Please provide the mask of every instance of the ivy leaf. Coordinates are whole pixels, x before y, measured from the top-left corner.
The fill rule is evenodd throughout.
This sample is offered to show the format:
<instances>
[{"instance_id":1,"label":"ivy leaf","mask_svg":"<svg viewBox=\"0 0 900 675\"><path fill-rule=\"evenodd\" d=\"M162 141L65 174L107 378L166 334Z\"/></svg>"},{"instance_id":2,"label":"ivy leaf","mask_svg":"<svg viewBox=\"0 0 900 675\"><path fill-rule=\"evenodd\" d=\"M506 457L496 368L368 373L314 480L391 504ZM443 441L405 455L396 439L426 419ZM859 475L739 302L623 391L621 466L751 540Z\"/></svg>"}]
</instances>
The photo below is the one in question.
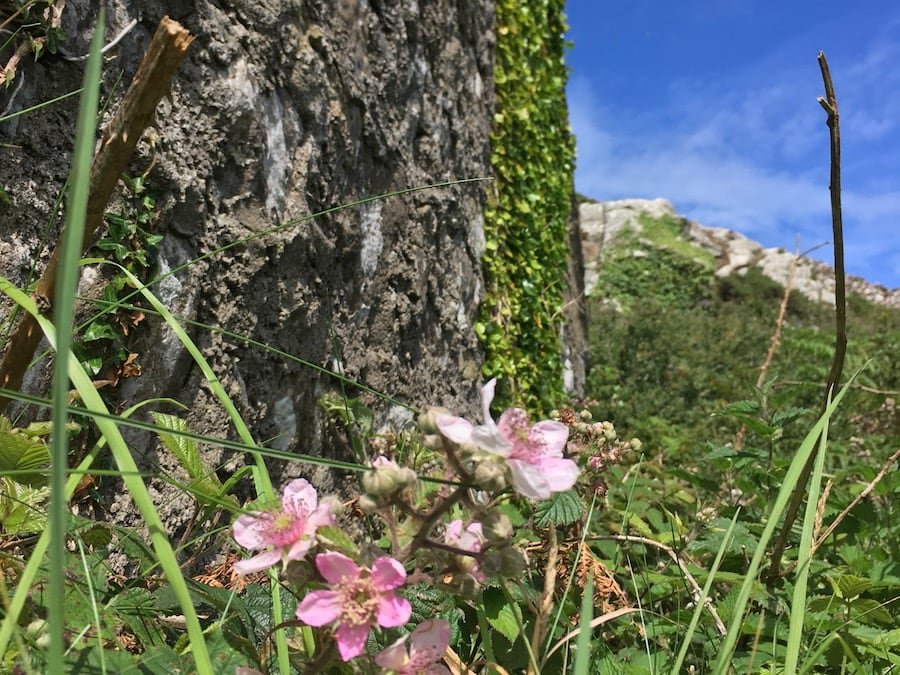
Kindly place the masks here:
<instances>
[{"instance_id":1,"label":"ivy leaf","mask_svg":"<svg viewBox=\"0 0 900 675\"><path fill-rule=\"evenodd\" d=\"M569 490L552 495L550 499L539 502L535 509L536 524L540 527L548 527L552 525L567 525L578 521L583 514L583 504L576 492Z\"/></svg>"}]
</instances>

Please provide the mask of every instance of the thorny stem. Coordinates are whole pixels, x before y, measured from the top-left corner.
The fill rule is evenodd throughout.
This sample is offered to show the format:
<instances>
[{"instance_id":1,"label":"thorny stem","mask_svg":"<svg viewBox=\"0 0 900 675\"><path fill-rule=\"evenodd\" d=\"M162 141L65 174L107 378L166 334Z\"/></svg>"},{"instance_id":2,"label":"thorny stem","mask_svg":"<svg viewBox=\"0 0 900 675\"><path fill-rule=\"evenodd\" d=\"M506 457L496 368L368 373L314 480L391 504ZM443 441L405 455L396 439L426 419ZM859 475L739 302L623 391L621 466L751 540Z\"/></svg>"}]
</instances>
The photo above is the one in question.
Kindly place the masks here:
<instances>
[{"instance_id":1,"label":"thorny stem","mask_svg":"<svg viewBox=\"0 0 900 675\"><path fill-rule=\"evenodd\" d=\"M435 506L433 510L427 515L410 545L407 555L408 557L424 546L433 542L429 542L428 537L436 522L456 504L465 498L468 488L464 486L460 486L452 494Z\"/></svg>"}]
</instances>

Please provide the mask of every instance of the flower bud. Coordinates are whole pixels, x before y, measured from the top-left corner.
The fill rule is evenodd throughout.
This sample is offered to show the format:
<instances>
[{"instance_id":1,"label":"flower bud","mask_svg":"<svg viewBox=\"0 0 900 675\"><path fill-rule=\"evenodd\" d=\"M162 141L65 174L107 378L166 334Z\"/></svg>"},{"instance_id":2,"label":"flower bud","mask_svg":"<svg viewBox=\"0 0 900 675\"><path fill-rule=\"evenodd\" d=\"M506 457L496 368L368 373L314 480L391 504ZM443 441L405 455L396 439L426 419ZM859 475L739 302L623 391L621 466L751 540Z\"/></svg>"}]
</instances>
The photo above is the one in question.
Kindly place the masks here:
<instances>
[{"instance_id":1,"label":"flower bud","mask_svg":"<svg viewBox=\"0 0 900 675\"><path fill-rule=\"evenodd\" d=\"M639 452L642 448L642 442L637 438L632 438L629 443L633 451Z\"/></svg>"},{"instance_id":2,"label":"flower bud","mask_svg":"<svg viewBox=\"0 0 900 675\"><path fill-rule=\"evenodd\" d=\"M340 498L335 495L327 495L320 500L320 505L329 508L332 514L336 517L341 516L344 512L344 505Z\"/></svg>"},{"instance_id":3,"label":"flower bud","mask_svg":"<svg viewBox=\"0 0 900 675\"><path fill-rule=\"evenodd\" d=\"M375 513L379 507L379 504L371 496L364 494L357 499L357 505L362 512L367 515L371 515Z\"/></svg>"},{"instance_id":4,"label":"flower bud","mask_svg":"<svg viewBox=\"0 0 900 675\"><path fill-rule=\"evenodd\" d=\"M397 490L399 486L393 471L379 468L367 470L363 475L361 481L364 492L369 495L377 497L388 496L392 494Z\"/></svg>"},{"instance_id":5,"label":"flower bud","mask_svg":"<svg viewBox=\"0 0 900 675\"><path fill-rule=\"evenodd\" d=\"M486 513L482 519L482 530L485 538L490 544L495 546L505 544L512 538L514 530L513 525L509 517L505 514L497 510L491 510Z\"/></svg>"},{"instance_id":6,"label":"flower bud","mask_svg":"<svg viewBox=\"0 0 900 675\"><path fill-rule=\"evenodd\" d=\"M438 451L444 449L444 444L443 437L438 434L425 434L421 440L423 445L430 450Z\"/></svg>"},{"instance_id":7,"label":"flower bud","mask_svg":"<svg viewBox=\"0 0 900 675\"><path fill-rule=\"evenodd\" d=\"M474 482L481 488L488 491L496 491L501 490L506 487L506 468L491 460L486 460L479 463L476 468L474 474Z\"/></svg>"},{"instance_id":8,"label":"flower bud","mask_svg":"<svg viewBox=\"0 0 900 675\"><path fill-rule=\"evenodd\" d=\"M496 577L500 576L501 567L503 562L500 550L496 549L489 549L482 554L480 565L480 571L487 577Z\"/></svg>"},{"instance_id":9,"label":"flower bud","mask_svg":"<svg viewBox=\"0 0 900 675\"><path fill-rule=\"evenodd\" d=\"M413 485L417 480L417 474L411 468L403 467L397 471L395 478L399 487L407 487Z\"/></svg>"},{"instance_id":10,"label":"flower bud","mask_svg":"<svg viewBox=\"0 0 900 675\"><path fill-rule=\"evenodd\" d=\"M585 410L580 411L579 416L582 422L589 423L592 419L592 414L589 410Z\"/></svg>"},{"instance_id":11,"label":"flower bud","mask_svg":"<svg viewBox=\"0 0 900 675\"><path fill-rule=\"evenodd\" d=\"M429 435L439 435L439 430L436 423L437 418L442 415L451 415L450 411L445 408L439 407L430 407L418 416L418 429L424 434Z\"/></svg>"},{"instance_id":12,"label":"flower bud","mask_svg":"<svg viewBox=\"0 0 900 675\"><path fill-rule=\"evenodd\" d=\"M514 578L520 576L525 570L527 565L524 556L520 550L511 546L509 546L500 550L500 575L509 578Z\"/></svg>"}]
</instances>

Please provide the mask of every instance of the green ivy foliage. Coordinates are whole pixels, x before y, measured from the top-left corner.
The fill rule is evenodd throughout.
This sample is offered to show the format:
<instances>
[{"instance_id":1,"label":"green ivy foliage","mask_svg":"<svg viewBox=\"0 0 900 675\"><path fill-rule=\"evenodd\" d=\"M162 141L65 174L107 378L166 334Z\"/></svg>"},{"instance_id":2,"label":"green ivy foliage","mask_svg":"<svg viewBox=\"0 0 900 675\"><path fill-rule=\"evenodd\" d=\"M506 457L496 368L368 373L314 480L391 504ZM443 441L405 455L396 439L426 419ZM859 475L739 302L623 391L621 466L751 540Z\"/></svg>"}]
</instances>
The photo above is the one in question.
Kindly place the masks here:
<instances>
[{"instance_id":1,"label":"green ivy foliage","mask_svg":"<svg viewBox=\"0 0 900 675\"><path fill-rule=\"evenodd\" d=\"M514 0L500 0L497 4L497 40L495 74L496 109L492 139L492 162L497 190L485 214L486 249L484 258L487 292L475 330L486 351L483 375L500 378L500 401L513 401L539 412L555 406L562 396L561 315L567 268L567 222L573 190L574 140L569 129L565 90L566 79L563 0L540 0L524 3Z\"/></svg>"}]
</instances>

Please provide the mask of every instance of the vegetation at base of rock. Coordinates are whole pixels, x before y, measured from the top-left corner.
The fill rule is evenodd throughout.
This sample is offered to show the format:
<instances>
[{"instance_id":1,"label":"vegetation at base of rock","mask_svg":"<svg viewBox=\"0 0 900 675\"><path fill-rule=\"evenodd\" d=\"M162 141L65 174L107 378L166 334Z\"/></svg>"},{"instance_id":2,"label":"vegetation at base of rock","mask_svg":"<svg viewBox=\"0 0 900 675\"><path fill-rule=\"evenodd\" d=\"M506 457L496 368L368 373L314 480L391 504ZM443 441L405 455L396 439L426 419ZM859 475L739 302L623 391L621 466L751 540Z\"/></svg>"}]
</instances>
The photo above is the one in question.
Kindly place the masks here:
<instances>
[{"instance_id":1,"label":"vegetation at base of rock","mask_svg":"<svg viewBox=\"0 0 900 675\"><path fill-rule=\"evenodd\" d=\"M496 193L485 214L486 252L484 258L487 286L480 320L474 328L487 353L483 369L486 377L499 377L503 383L502 400L518 400L534 410L549 410L562 399L561 308L566 281L567 249L567 224L573 187L574 141L569 130L565 92L566 79L563 1L552 0L524 3L513 0L500 0L497 4L497 44L494 76L496 105L492 143L492 164L496 180Z\"/></svg>"}]
</instances>

